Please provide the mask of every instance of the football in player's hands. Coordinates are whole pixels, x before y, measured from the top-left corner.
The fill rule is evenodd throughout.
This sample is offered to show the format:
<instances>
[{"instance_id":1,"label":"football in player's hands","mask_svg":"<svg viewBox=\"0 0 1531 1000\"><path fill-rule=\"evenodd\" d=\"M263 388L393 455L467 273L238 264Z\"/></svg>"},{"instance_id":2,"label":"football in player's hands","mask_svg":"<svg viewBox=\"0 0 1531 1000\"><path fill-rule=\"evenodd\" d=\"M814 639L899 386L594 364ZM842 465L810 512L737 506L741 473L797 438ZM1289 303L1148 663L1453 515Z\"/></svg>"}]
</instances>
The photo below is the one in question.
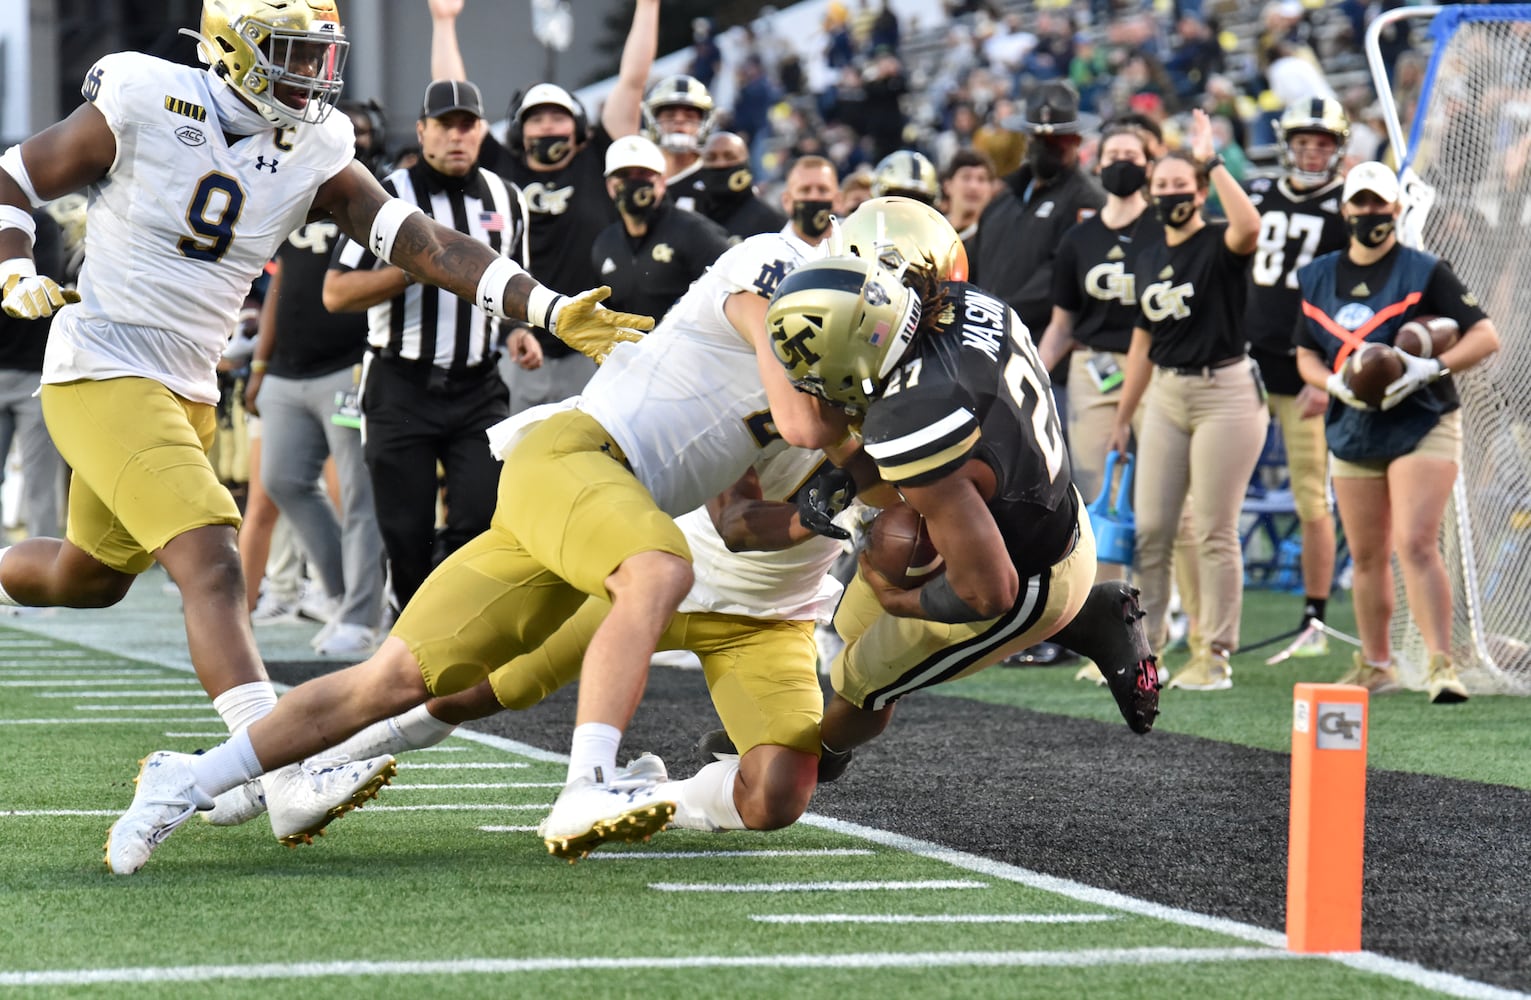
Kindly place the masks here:
<instances>
[{"instance_id":1,"label":"football in player's hands","mask_svg":"<svg viewBox=\"0 0 1531 1000\"><path fill-rule=\"evenodd\" d=\"M867 537L864 554L870 566L887 579L891 585L905 590L917 587L944 571L944 562L930 538L922 515L906 504L900 503L885 509L872 521Z\"/></svg>"},{"instance_id":2,"label":"football in player's hands","mask_svg":"<svg viewBox=\"0 0 1531 1000\"><path fill-rule=\"evenodd\" d=\"M1456 344L1460 336L1459 323L1447 316L1421 315L1400 326L1393 345L1406 353L1423 358L1436 358Z\"/></svg>"},{"instance_id":3,"label":"football in player's hands","mask_svg":"<svg viewBox=\"0 0 1531 1000\"><path fill-rule=\"evenodd\" d=\"M1342 369L1342 378L1354 396L1373 408L1379 407L1388 387L1403 374L1403 364L1401 360L1389 345L1375 342L1366 342L1346 360Z\"/></svg>"}]
</instances>

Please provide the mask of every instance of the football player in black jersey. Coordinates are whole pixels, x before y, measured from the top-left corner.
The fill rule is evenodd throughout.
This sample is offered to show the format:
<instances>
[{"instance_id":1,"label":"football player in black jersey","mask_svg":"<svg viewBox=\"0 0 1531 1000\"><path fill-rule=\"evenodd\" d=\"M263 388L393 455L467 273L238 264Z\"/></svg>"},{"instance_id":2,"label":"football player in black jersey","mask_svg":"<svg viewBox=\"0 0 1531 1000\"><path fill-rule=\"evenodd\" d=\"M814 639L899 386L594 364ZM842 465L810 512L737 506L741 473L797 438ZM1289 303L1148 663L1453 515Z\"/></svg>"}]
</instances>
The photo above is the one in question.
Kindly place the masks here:
<instances>
[{"instance_id":1,"label":"football player in black jersey","mask_svg":"<svg viewBox=\"0 0 1531 1000\"><path fill-rule=\"evenodd\" d=\"M1321 390L1304 384L1298 371L1292 335L1301 303L1296 271L1316 258L1346 247L1349 238L1341 213L1343 179L1339 174L1349 138L1349 122L1341 106L1332 99L1312 98L1293 103L1282 115L1277 126L1283 172L1279 178L1258 178L1246 185L1250 199L1262 216L1258 244L1251 262L1245 325L1251 355L1258 363L1269 394L1268 406L1284 440L1295 508L1301 525L1301 561L1305 598L1298 639L1267 662L1276 663L1291 657L1321 656L1327 652L1326 636L1311 621L1323 621L1334 574L1336 543L1334 518L1330 507L1328 467L1323 418L1329 396Z\"/></svg>"},{"instance_id":2,"label":"football player in black jersey","mask_svg":"<svg viewBox=\"0 0 1531 1000\"><path fill-rule=\"evenodd\" d=\"M889 723L895 701L909 692L967 675L1050 636L1101 662L1123 715L1136 732L1148 732L1157 712L1158 679L1133 592L1115 581L1093 589L1094 539L1070 477L1069 460L1047 378L1028 331L1008 305L969 283L936 281L933 267L886 269L881 252L811 262L781 282L766 317L776 354L797 388L864 418L864 448L880 472L924 518L946 572L914 589L898 590L864 561L836 613L835 626L848 643L831 667L834 692L825 708L820 781L834 778L854 747L876 737Z\"/></svg>"}]
</instances>

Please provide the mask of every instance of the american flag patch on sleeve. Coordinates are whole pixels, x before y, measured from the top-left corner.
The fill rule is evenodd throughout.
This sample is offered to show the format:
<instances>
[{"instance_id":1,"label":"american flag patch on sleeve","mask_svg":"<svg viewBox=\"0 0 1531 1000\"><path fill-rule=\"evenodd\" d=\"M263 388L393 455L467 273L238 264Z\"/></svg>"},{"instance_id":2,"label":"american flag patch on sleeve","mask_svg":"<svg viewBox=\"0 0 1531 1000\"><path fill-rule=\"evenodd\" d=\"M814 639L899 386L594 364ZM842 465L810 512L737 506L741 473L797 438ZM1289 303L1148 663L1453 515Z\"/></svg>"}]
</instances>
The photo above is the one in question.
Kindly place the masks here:
<instances>
[{"instance_id":1,"label":"american flag patch on sleeve","mask_svg":"<svg viewBox=\"0 0 1531 1000\"><path fill-rule=\"evenodd\" d=\"M485 211L479 213L479 227L486 232L502 232L506 229L504 216L500 212Z\"/></svg>"}]
</instances>

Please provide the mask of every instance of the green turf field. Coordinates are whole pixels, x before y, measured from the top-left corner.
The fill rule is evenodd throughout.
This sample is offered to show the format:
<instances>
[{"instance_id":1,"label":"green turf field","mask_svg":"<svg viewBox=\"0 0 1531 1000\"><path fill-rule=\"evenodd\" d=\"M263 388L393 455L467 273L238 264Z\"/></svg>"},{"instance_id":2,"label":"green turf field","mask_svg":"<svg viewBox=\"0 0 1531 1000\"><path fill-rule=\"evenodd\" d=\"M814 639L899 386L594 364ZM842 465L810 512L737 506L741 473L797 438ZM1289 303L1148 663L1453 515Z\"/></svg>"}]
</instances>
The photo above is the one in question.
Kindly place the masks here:
<instances>
[{"instance_id":1,"label":"green turf field","mask_svg":"<svg viewBox=\"0 0 1531 1000\"><path fill-rule=\"evenodd\" d=\"M318 997L344 996L1027 997L1293 996L1316 997L1506 996L1511 994L1368 953L1336 959L1289 956L1273 931L1138 900L872 829L814 816L780 833L722 836L670 832L638 848L604 849L577 867L553 861L532 832L563 777L556 755L490 736L464 734L403 760L395 784L313 846L291 850L277 846L264 819L230 830L189 822L134 877L110 877L100 861L106 828L129 800L136 759L150 748L191 749L218 741L222 725L185 669L97 652L37 633L0 628L0 838L0 894L9 913L0 930L0 991L26 996L269 996L274 990ZM1166 728L1277 748L1284 744L1291 671L1241 666L1233 692L1170 696ZM1028 706L1066 715L1109 717L1110 702L1055 671L993 671L957 689L969 696L1003 701L1025 674ZM1439 755L1442 740L1385 736L1394 721L1429 715L1420 695L1379 706L1373 729L1375 764L1454 774L1466 764ZM1526 767L1485 734L1477 752L1494 755L1495 779L1526 785ZM1525 705L1482 698L1464 708L1480 726Z\"/></svg>"}]
</instances>

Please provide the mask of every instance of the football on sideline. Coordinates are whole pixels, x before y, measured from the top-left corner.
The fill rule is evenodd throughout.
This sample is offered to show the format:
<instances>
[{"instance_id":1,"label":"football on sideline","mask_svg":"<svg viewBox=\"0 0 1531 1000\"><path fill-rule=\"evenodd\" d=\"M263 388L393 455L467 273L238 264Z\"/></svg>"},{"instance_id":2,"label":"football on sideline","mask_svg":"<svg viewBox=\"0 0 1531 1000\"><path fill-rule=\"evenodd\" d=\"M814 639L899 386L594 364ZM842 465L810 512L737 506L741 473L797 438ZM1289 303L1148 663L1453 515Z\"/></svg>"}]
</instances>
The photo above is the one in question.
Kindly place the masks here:
<instances>
[{"instance_id":1,"label":"football on sideline","mask_svg":"<svg viewBox=\"0 0 1531 1000\"><path fill-rule=\"evenodd\" d=\"M1406 323L1400 328L1394 342L1395 346L1406 353L1423 358L1435 358L1456 344L1460 336L1459 324L1448 316L1420 315Z\"/></svg>"},{"instance_id":2,"label":"football on sideline","mask_svg":"<svg viewBox=\"0 0 1531 1000\"><path fill-rule=\"evenodd\" d=\"M1389 345L1377 342L1366 342L1346 360L1342 369L1343 380L1357 398L1372 408L1380 407L1388 385L1403 375L1403 362Z\"/></svg>"},{"instance_id":3,"label":"football on sideline","mask_svg":"<svg viewBox=\"0 0 1531 1000\"><path fill-rule=\"evenodd\" d=\"M864 551L870 565L900 589L912 589L944 571L944 562L927 533L924 517L907 504L900 503L883 510L871 523Z\"/></svg>"}]
</instances>

